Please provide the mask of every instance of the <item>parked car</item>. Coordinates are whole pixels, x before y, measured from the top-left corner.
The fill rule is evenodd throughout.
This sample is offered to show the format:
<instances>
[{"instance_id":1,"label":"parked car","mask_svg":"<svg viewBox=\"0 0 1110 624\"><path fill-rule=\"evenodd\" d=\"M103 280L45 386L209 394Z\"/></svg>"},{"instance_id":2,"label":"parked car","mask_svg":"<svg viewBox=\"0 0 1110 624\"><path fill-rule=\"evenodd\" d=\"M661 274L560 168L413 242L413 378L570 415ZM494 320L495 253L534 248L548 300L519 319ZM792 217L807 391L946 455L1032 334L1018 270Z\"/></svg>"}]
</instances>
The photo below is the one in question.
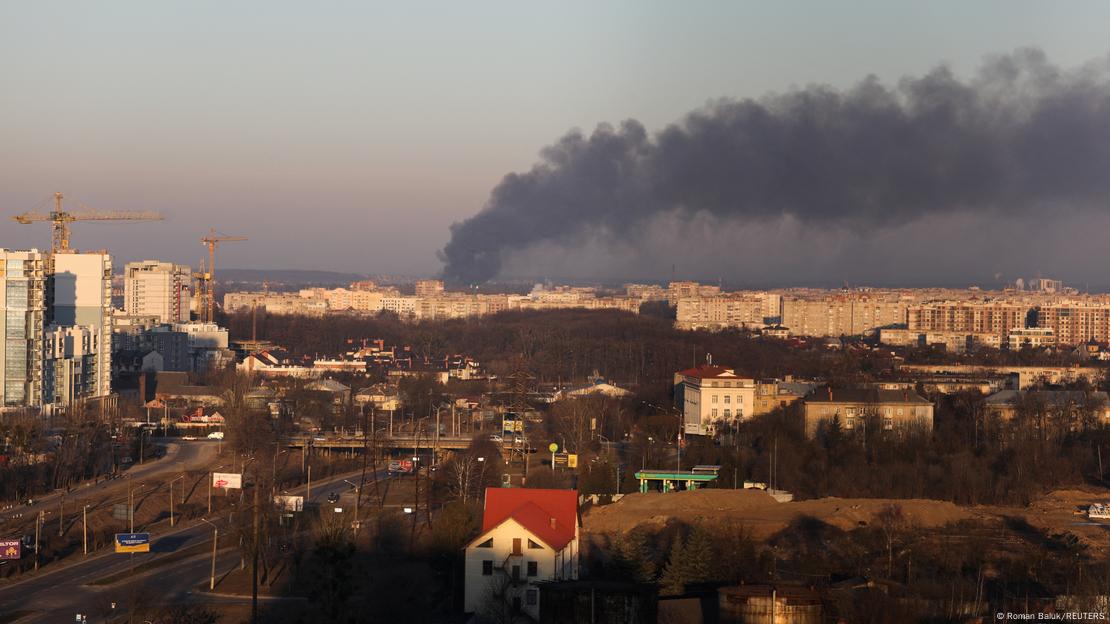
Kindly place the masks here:
<instances>
[{"instance_id":1,"label":"parked car","mask_svg":"<svg viewBox=\"0 0 1110 624\"><path fill-rule=\"evenodd\" d=\"M502 437L500 435L492 434L489 437L490 440L497 443L502 443L503 441Z\"/></svg>"},{"instance_id":2,"label":"parked car","mask_svg":"<svg viewBox=\"0 0 1110 624\"><path fill-rule=\"evenodd\" d=\"M220 431L215 431L217 432L212 432L207 435L208 439L220 440L224 440L224 432Z\"/></svg>"},{"instance_id":3,"label":"parked car","mask_svg":"<svg viewBox=\"0 0 1110 624\"><path fill-rule=\"evenodd\" d=\"M327 499L329 503L333 503L333 504L338 502L340 498L339 494L333 492L328 495Z\"/></svg>"}]
</instances>

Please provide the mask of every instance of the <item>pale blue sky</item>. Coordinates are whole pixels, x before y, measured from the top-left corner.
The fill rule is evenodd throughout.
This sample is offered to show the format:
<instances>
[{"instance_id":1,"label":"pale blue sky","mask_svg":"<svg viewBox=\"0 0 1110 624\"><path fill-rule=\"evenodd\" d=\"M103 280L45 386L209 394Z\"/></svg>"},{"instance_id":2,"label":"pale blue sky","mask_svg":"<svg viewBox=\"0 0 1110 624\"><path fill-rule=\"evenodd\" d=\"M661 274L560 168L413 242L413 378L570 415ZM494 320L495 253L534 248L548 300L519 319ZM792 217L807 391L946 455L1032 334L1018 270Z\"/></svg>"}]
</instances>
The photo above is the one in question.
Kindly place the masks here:
<instances>
[{"instance_id":1,"label":"pale blue sky","mask_svg":"<svg viewBox=\"0 0 1110 624\"><path fill-rule=\"evenodd\" d=\"M504 173L529 169L540 149L573 127L592 129L598 122L638 118L652 131L717 97L751 97L816 82L846 88L871 72L889 81L948 62L961 75L971 74L986 55L1037 45L1056 63L1070 68L1110 51L1110 4L1103 2L878 2L812 3L514 2L390 3L350 2L0 2L0 208L5 216L29 209L58 189L100 209L159 209L171 216L168 224L74 226L77 247L109 247L122 260L151 257L196 263L202 252L197 238L210 226L252 239L221 250L223 266L346 270L360 272L431 273L440 267L434 253L447 241L449 224L475 213ZM0 247L47 245L47 228L19 226L5 218L0 224Z\"/></svg>"}]
</instances>

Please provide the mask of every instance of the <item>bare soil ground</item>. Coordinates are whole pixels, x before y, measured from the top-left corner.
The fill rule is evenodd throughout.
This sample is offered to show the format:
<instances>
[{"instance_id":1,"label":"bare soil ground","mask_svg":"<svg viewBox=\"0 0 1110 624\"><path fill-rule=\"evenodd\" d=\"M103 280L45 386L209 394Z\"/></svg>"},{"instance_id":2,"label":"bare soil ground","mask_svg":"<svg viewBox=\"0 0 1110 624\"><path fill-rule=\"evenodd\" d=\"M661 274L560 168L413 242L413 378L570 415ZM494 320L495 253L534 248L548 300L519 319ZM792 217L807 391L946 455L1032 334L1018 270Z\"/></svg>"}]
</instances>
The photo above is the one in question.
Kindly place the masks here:
<instances>
[{"instance_id":1,"label":"bare soil ground","mask_svg":"<svg viewBox=\"0 0 1110 624\"><path fill-rule=\"evenodd\" d=\"M858 499L828 498L780 503L761 490L706 489L687 492L632 494L613 504L589 509L583 517L583 530L588 533L606 533L625 532L641 524L661 526L671 519L692 523L729 521L741 524L751 530L755 539L764 539L783 529L796 518L807 515L842 529L849 530L872 523L877 514L890 505L898 505L911 522L924 528L941 526L963 520L998 520L1008 517L1020 518L1049 534L1071 532L1092 549L1095 556L1110 554L1110 522L1089 521L1083 512L1090 503L1110 500L1110 490L1099 488L1062 489L1048 494L1027 507L982 506L962 507L949 502L918 499Z\"/></svg>"}]
</instances>

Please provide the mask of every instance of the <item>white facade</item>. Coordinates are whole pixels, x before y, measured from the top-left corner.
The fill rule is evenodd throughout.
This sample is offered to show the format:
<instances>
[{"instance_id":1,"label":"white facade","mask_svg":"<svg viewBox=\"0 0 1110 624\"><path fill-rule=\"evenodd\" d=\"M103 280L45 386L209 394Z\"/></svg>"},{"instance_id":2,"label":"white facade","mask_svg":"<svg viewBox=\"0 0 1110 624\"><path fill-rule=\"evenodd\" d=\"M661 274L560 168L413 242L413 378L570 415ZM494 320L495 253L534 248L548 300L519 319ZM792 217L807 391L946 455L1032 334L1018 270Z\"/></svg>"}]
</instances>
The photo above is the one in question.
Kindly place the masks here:
<instances>
[{"instance_id":1,"label":"white facade","mask_svg":"<svg viewBox=\"0 0 1110 624\"><path fill-rule=\"evenodd\" d=\"M487 613L506 610L515 606L535 620L539 619L539 583L554 580L575 580L579 575L578 550L579 531L576 525L574 537L560 550L553 549L511 516L473 540L466 548L464 576L465 580L464 612L473 613Z\"/></svg>"},{"instance_id":2,"label":"white facade","mask_svg":"<svg viewBox=\"0 0 1110 624\"><path fill-rule=\"evenodd\" d=\"M713 435L719 424L740 422L752 418L755 412L756 383L754 379L739 377L733 369L711 366L704 366L675 373L675 385L681 387L684 434Z\"/></svg>"},{"instance_id":3,"label":"white facade","mask_svg":"<svg viewBox=\"0 0 1110 624\"><path fill-rule=\"evenodd\" d=\"M112 268L111 257L105 253L60 253L53 256L54 268L52 278L53 304L48 318L50 325L48 332L58 327L82 327L92 334L96 353L85 365L91 380L86 386L85 397L103 396L110 393L112 324L111 290Z\"/></svg>"},{"instance_id":4,"label":"white facade","mask_svg":"<svg viewBox=\"0 0 1110 624\"><path fill-rule=\"evenodd\" d=\"M189 309L191 270L188 266L150 260L126 264L124 275L124 309L128 315L156 316L159 323L170 323L187 322L190 316Z\"/></svg>"}]
</instances>

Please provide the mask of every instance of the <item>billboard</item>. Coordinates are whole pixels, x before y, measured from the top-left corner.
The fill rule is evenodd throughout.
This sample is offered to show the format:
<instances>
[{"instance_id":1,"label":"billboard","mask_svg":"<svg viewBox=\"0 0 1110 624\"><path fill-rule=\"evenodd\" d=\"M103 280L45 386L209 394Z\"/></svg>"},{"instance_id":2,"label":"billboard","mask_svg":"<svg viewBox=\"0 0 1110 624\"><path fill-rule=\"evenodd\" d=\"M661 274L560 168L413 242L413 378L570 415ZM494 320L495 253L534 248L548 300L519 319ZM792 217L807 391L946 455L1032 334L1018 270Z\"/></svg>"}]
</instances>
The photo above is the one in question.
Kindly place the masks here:
<instances>
[{"instance_id":1,"label":"billboard","mask_svg":"<svg viewBox=\"0 0 1110 624\"><path fill-rule=\"evenodd\" d=\"M275 505L284 512L298 512L303 511L304 496L284 495L274 495L274 501Z\"/></svg>"},{"instance_id":2,"label":"billboard","mask_svg":"<svg viewBox=\"0 0 1110 624\"><path fill-rule=\"evenodd\" d=\"M239 473L213 473L212 478L212 487L218 489L242 489L242 475Z\"/></svg>"},{"instance_id":3,"label":"billboard","mask_svg":"<svg viewBox=\"0 0 1110 624\"><path fill-rule=\"evenodd\" d=\"M578 458L577 454L561 453L557 453L553 455L555 467L572 468L577 468L578 462Z\"/></svg>"},{"instance_id":4,"label":"billboard","mask_svg":"<svg viewBox=\"0 0 1110 624\"><path fill-rule=\"evenodd\" d=\"M150 537L149 533L119 533L115 535L114 544L116 553L141 553L150 552Z\"/></svg>"},{"instance_id":5,"label":"billboard","mask_svg":"<svg viewBox=\"0 0 1110 624\"><path fill-rule=\"evenodd\" d=\"M17 539L15 540L0 540L0 560L16 560L21 558L21 541Z\"/></svg>"}]
</instances>

